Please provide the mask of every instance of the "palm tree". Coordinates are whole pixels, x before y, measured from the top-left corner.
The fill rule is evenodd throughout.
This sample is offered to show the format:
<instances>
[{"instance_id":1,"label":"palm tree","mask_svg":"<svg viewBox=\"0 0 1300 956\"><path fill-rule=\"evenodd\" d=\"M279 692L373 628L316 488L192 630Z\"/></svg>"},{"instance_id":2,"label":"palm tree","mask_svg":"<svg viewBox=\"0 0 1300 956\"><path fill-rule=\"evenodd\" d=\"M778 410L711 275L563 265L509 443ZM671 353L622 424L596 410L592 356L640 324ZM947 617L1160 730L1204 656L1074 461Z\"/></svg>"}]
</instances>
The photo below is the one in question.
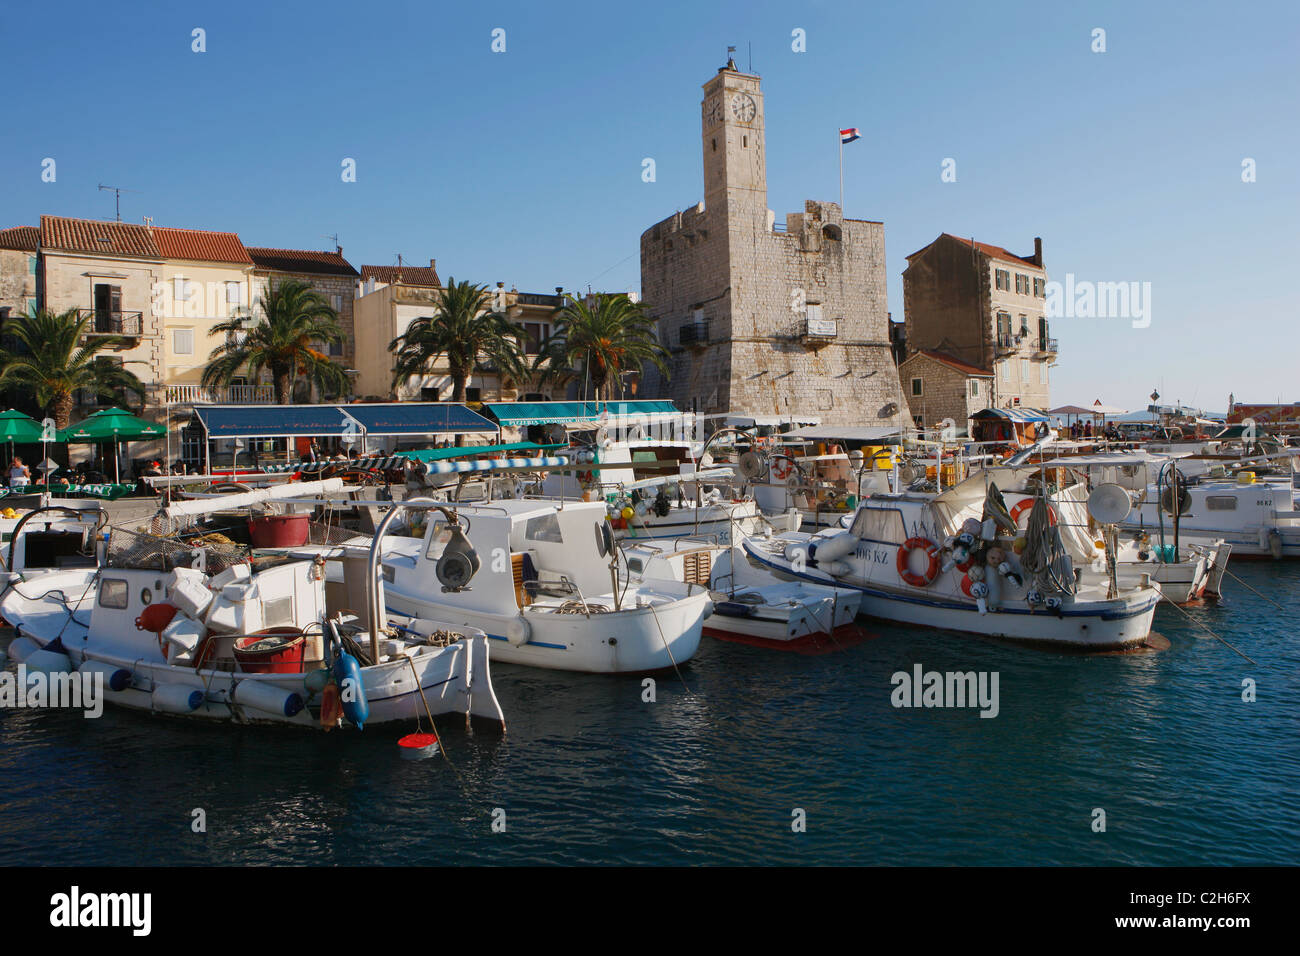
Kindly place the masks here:
<instances>
[{"instance_id":1,"label":"palm tree","mask_svg":"<svg viewBox=\"0 0 1300 956\"><path fill-rule=\"evenodd\" d=\"M229 386L235 377L248 374L254 381L264 369L271 374L276 402L285 406L293 402L293 383L301 375L325 396L337 396L348 392L349 382L345 369L320 350L320 344L341 342L345 336L337 323L338 315L322 296L301 280L287 279L272 287L255 303L261 318L235 317L214 327L213 334L226 334L226 342L213 350L202 377L203 386L211 388Z\"/></svg>"},{"instance_id":2,"label":"palm tree","mask_svg":"<svg viewBox=\"0 0 1300 956\"><path fill-rule=\"evenodd\" d=\"M123 336L95 336L82 344L82 339L95 317L88 315L79 318L76 308L60 313L34 309L26 316L11 317L5 328L6 335L12 335L23 347L15 351L0 350L0 387L15 387L30 391L45 413L54 419L58 428L67 427L75 401L75 392L80 389L92 391L101 396L114 397L125 389L143 399L147 388L140 379L117 362L101 361L101 353L127 342Z\"/></svg>"},{"instance_id":3,"label":"palm tree","mask_svg":"<svg viewBox=\"0 0 1300 956\"><path fill-rule=\"evenodd\" d=\"M389 350L396 354L393 382L395 387L411 377L421 377L430 373L434 365L445 355L453 387L451 401L464 402L465 387L481 356L496 368L503 381L508 377L519 383L528 376L521 343L525 333L504 314L490 309L491 294L485 286L449 279L447 286L440 291L433 315L414 319L403 334L390 343Z\"/></svg>"},{"instance_id":4,"label":"palm tree","mask_svg":"<svg viewBox=\"0 0 1300 956\"><path fill-rule=\"evenodd\" d=\"M582 301L566 294L567 303L557 312L554 332L534 364L534 370L542 370L542 378L566 382L575 379L580 360L584 363L597 399L608 399L624 371L639 370L644 363L650 362L667 378L669 374L666 359L669 353L659 342L655 330L655 320L646 314L641 304L632 302L626 294L598 294Z\"/></svg>"}]
</instances>

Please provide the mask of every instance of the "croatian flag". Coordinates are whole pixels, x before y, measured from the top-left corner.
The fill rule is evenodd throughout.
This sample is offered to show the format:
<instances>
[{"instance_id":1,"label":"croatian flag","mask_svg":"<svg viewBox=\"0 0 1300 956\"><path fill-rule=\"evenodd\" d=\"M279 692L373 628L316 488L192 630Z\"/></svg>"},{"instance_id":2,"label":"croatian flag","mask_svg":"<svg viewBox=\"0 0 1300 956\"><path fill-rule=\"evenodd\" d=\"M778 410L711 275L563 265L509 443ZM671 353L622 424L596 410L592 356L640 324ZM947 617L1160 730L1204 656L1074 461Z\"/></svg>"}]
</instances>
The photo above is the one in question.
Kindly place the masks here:
<instances>
[{"instance_id":1,"label":"croatian flag","mask_svg":"<svg viewBox=\"0 0 1300 956\"><path fill-rule=\"evenodd\" d=\"M860 138L859 128L840 129L841 145L850 143Z\"/></svg>"}]
</instances>

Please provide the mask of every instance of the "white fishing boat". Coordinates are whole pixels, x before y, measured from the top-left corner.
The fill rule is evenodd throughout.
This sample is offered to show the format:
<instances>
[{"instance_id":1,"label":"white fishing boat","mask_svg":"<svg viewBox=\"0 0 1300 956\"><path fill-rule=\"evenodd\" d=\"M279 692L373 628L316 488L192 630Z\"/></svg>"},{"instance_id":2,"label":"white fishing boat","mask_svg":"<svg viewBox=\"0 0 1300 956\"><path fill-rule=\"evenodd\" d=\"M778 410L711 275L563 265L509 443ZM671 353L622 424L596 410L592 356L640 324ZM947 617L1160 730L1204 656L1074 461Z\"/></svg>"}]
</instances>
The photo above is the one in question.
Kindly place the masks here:
<instances>
[{"instance_id":1,"label":"white fishing boat","mask_svg":"<svg viewBox=\"0 0 1300 956\"><path fill-rule=\"evenodd\" d=\"M107 523L107 515L99 502L79 500L27 507L0 509L0 574L27 575L53 569L97 566L101 556L103 542L102 533Z\"/></svg>"},{"instance_id":2,"label":"white fishing boat","mask_svg":"<svg viewBox=\"0 0 1300 956\"><path fill-rule=\"evenodd\" d=\"M755 562L793 579L855 589L862 594L862 612L873 617L1046 646L1104 650L1133 648L1147 641L1160 588L1145 578L1129 587L1108 572L1087 528L1086 488L1077 482L1059 490L1043 487L1031 495L1036 469L993 469L979 473L940 494L875 494L859 505L850 529L746 539L742 546ZM1016 519L1028 512L1027 530L1018 530ZM1050 521L1049 503L1055 510L1057 522Z\"/></svg>"},{"instance_id":3,"label":"white fishing boat","mask_svg":"<svg viewBox=\"0 0 1300 956\"><path fill-rule=\"evenodd\" d=\"M784 579L750 565L738 543L725 547L705 539L682 538L662 541L624 541L622 547L628 570L635 579L664 578L708 584L712 590L714 612L704 625L705 636L770 648L816 653L842 648L865 638L867 634L855 621L861 601L860 591Z\"/></svg>"},{"instance_id":4,"label":"white fishing boat","mask_svg":"<svg viewBox=\"0 0 1300 956\"><path fill-rule=\"evenodd\" d=\"M693 457L695 446L687 441L654 440L618 441L606 439L601 443L564 452L574 468L550 470L537 492L542 498L604 500L616 539L658 539L685 536L713 536L726 543L733 535L757 533L768 528L798 530L801 520L795 508L765 515L753 497L741 491L732 467L703 468Z\"/></svg>"},{"instance_id":5,"label":"white fishing boat","mask_svg":"<svg viewBox=\"0 0 1300 956\"><path fill-rule=\"evenodd\" d=\"M114 529L103 567L52 571L12 585L0 602L0 614L16 631L7 653L30 672L98 674L109 702L137 710L216 721L287 724L305 727L363 726L457 713L505 724L492 686L487 637L474 629L430 620L405 621L399 631L377 613L377 590L365 585L376 578L378 555L363 549L340 549L304 558L278 553L264 555L201 539L187 541ZM326 572L331 560L344 566L341 576ZM345 608L357 606L369 608L363 618Z\"/></svg>"},{"instance_id":6,"label":"white fishing boat","mask_svg":"<svg viewBox=\"0 0 1300 956\"><path fill-rule=\"evenodd\" d=\"M386 535L401 507L387 514L374 535L382 548L382 594L390 612L449 621L483 630L492 639L494 660L549 669L603 673L638 673L677 667L696 654L704 620L713 610L707 585L677 580L629 581L622 569L607 522L606 503L514 499L479 503L404 502L433 508L421 538Z\"/></svg>"},{"instance_id":7,"label":"white fishing boat","mask_svg":"<svg viewBox=\"0 0 1300 956\"><path fill-rule=\"evenodd\" d=\"M1036 448L1034 466L1052 475L1064 468L1081 477L1092 489L1104 489L1111 518L1119 530L1110 542L1120 583L1134 587L1147 575L1161 588L1162 601L1179 604L1220 596L1222 583L1233 548L1219 536L1179 539L1170 514L1157 515L1155 522L1147 527L1135 519L1152 477L1170 465L1170 458L1152 455L1143 449L1071 455L1061 442L1046 442ZM1151 497L1159 495L1160 487L1152 486ZM1096 540L1099 534L1095 521L1091 532ZM1185 459L1177 459L1177 467L1181 470Z\"/></svg>"},{"instance_id":8,"label":"white fishing boat","mask_svg":"<svg viewBox=\"0 0 1300 956\"><path fill-rule=\"evenodd\" d=\"M1148 484L1124 525L1126 529L1155 535L1162 529L1169 540L1176 536L1179 543L1211 548L1219 541L1225 542L1236 556L1279 559L1300 558L1300 512L1296 508L1294 489L1289 476L1258 477L1249 471L1240 471L1232 478L1202 477L1179 482L1177 531L1168 497L1168 480Z\"/></svg>"}]
</instances>

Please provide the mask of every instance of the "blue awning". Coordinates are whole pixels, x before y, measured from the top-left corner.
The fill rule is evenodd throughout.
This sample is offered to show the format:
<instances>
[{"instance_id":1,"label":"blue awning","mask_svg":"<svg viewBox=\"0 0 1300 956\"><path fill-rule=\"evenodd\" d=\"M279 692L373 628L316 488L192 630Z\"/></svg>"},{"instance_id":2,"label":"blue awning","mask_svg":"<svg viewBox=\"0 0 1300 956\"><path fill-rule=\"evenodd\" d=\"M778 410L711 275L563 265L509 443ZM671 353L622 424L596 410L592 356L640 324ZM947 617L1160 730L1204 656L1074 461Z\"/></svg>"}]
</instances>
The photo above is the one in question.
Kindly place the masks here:
<instances>
[{"instance_id":1,"label":"blue awning","mask_svg":"<svg viewBox=\"0 0 1300 956\"><path fill-rule=\"evenodd\" d=\"M443 403L386 403L382 404L315 405L199 405L194 408L194 415L211 439L256 438L341 437L345 435L378 437L396 435L496 433L497 428L492 422L461 404Z\"/></svg>"},{"instance_id":2,"label":"blue awning","mask_svg":"<svg viewBox=\"0 0 1300 956\"><path fill-rule=\"evenodd\" d=\"M610 418L678 416L682 414L671 401L637 400L632 401L584 402L534 402L486 403L482 409L504 427L518 427L542 424L557 424L568 425L594 423Z\"/></svg>"},{"instance_id":3,"label":"blue awning","mask_svg":"<svg viewBox=\"0 0 1300 956\"><path fill-rule=\"evenodd\" d=\"M462 404L454 403L377 403L373 404L355 404L344 406L347 413L358 421L368 436L495 433L498 429L493 422Z\"/></svg>"},{"instance_id":4,"label":"blue awning","mask_svg":"<svg viewBox=\"0 0 1300 956\"><path fill-rule=\"evenodd\" d=\"M1025 423L1032 422L1047 422L1051 420L1048 414L1038 409L1021 407L1017 408L987 408L973 414L971 419L982 420L999 419Z\"/></svg>"}]
</instances>

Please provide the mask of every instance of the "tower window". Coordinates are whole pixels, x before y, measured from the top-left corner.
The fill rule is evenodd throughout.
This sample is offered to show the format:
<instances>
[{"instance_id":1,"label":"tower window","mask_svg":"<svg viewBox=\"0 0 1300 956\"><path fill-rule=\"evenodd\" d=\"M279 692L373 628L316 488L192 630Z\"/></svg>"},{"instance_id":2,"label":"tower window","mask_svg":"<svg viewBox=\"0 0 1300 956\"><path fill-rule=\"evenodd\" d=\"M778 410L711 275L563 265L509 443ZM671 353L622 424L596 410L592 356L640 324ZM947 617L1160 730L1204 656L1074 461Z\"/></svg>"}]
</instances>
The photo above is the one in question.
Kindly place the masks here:
<instances>
[{"instance_id":1,"label":"tower window","mask_svg":"<svg viewBox=\"0 0 1300 956\"><path fill-rule=\"evenodd\" d=\"M717 147L716 138L711 139L712 151L716 152Z\"/></svg>"},{"instance_id":2,"label":"tower window","mask_svg":"<svg viewBox=\"0 0 1300 956\"><path fill-rule=\"evenodd\" d=\"M747 148L747 136L742 136L742 148Z\"/></svg>"},{"instance_id":3,"label":"tower window","mask_svg":"<svg viewBox=\"0 0 1300 956\"><path fill-rule=\"evenodd\" d=\"M823 229L823 237L829 240L841 240L842 234L840 227L834 224L827 224Z\"/></svg>"}]
</instances>

